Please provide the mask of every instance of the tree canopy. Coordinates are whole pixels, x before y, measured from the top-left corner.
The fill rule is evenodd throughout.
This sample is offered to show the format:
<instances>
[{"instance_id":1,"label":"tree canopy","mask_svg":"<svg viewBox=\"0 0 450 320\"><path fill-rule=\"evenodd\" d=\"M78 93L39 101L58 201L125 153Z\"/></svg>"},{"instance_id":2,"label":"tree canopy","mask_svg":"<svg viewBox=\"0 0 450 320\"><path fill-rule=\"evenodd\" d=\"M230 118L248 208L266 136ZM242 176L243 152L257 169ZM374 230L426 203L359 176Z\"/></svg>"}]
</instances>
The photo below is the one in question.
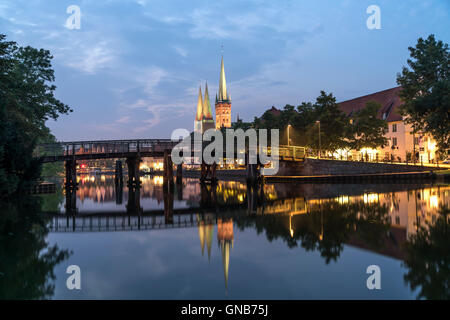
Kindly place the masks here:
<instances>
[{"instance_id":1,"label":"tree canopy","mask_svg":"<svg viewBox=\"0 0 450 320\"><path fill-rule=\"evenodd\" d=\"M21 47L14 42L6 40L6 36L0 34L0 116L1 120L0 135L0 193L4 196L20 190L40 177L40 164L33 156L33 151L37 143L54 139L46 125L46 121L50 119L56 120L60 114L68 114L72 110L65 104L55 98L54 93L56 89L54 71L51 64L52 56L48 50L33 48L29 46Z\"/></svg>"},{"instance_id":2,"label":"tree canopy","mask_svg":"<svg viewBox=\"0 0 450 320\"><path fill-rule=\"evenodd\" d=\"M403 87L400 96L404 102L401 110L406 117L406 122L411 124L416 132L419 131L432 135L436 141L440 150L446 150L450 148L450 52L447 44L436 40L433 34L426 39L419 38L415 47L409 47L410 57L407 61L407 66L402 67L402 72L397 75L397 83Z\"/></svg>"}]
</instances>

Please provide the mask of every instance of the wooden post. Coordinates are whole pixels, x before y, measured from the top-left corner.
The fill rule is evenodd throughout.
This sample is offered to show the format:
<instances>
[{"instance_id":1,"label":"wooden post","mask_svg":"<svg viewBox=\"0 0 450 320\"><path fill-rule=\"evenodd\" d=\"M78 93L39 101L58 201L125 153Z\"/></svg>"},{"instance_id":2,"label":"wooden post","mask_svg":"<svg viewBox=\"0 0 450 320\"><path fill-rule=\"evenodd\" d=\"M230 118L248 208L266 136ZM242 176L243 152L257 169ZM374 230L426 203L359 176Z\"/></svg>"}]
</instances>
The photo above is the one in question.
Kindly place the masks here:
<instances>
[{"instance_id":1,"label":"wooden post","mask_svg":"<svg viewBox=\"0 0 450 320\"><path fill-rule=\"evenodd\" d=\"M211 182L215 182L217 181L216 174L217 164L215 161L211 166Z\"/></svg>"},{"instance_id":2,"label":"wooden post","mask_svg":"<svg viewBox=\"0 0 450 320\"><path fill-rule=\"evenodd\" d=\"M135 188L131 187L129 189L127 207L126 205L127 212L128 214L139 213L143 210L142 209L140 205L140 188L138 187Z\"/></svg>"},{"instance_id":3,"label":"wooden post","mask_svg":"<svg viewBox=\"0 0 450 320\"><path fill-rule=\"evenodd\" d=\"M127 162L128 170L128 186L131 188L139 188L140 186L140 180L139 167L140 161L141 161L139 157L130 157L125 161Z\"/></svg>"},{"instance_id":4,"label":"wooden post","mask_svg":"<svg viewBox=\"0 0 450 320\"><path fill-rule=\"evenodd\" d=\"M177 166L176 177L176 182L177 184L181 184L182 182L182 164L178 164Z\"/></svg>"},{"instance_id":5,"label":"wooden post","mask_svg":"<svg viewBox=\"0 0 450 320\"><path fill-rule=\"evenodd\" d=\"M173 190L168 189L164 189L163 198L164 196L164 208L165 224L173 224L173 210L174 198L174 194Z\"/></svg>"},{"instance_id":6,"label":"wooden post","mask_svg":"<svg viewBox=\"0 0 450 320\"><path fill-rule=\"evenodd\" d=\"M166 150L164 152L164 161L163 165L164 173L164 180L170 183L171 184L173 184L173 165L171 157L169 156L169 152L170 151Z\"/></svg>"},{"instance_id":7,"label":"wooden post","mask_svg":"<svg viewBox=\"0 0 450 320\"><path fill-rule=\"evenodd\" d=\"M205 162L203 161L202 160L201 168L201 172L200 181L203 182L206 180L207 174L207 166Z\"/></svg>"},{"instance_id":8,"label":"wooden post","mask_svg":"<svg viewBox=\"0 0 450 320\"><path fill-rule=\"evenodd\" d=\"M116 184L119 183L123 183L123 177L122 166L122 162L119 160L116 161L115 170L115 180Z\"/></svg>"},{"instance_id":9,"label":"wooden post","mask_svg":"<svg viewBox=\"0 0 450 320\"><path fill-rule=\"evenodd\" d=\"M66 186L75 186L77 185L76 172L76 160L72 159L73 160L66 160L65 164L66 174Z\"/></svg>"}]
</instances>

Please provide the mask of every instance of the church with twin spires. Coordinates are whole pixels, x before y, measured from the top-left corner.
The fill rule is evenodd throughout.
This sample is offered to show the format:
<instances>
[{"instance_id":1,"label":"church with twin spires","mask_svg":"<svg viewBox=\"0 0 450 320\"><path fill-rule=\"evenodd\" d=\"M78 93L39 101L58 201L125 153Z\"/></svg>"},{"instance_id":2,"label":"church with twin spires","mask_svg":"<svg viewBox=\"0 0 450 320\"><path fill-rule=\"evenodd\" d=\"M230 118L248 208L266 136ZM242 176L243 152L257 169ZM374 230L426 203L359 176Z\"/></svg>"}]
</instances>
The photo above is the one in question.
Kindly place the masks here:
<instances>
[{"instance_id":1,"label":"church with twin spires","mask_svg":"<svg viewBox=\"0 0 450 320\"><path fill-rule=\"evenodd\" d=\"M231 101L230 96L227 92L223 59L222 55L219 85L219 91L216 95L215 100L215 111L216 119L214 120L212 113L207 82L206 84L204 97L202 94L201 85L199 88L197 107L194 128L194 132L204 133L206 130L215 128L219 129L223 127L227 128L231 127Z\"/></svg>"}]
</instances>

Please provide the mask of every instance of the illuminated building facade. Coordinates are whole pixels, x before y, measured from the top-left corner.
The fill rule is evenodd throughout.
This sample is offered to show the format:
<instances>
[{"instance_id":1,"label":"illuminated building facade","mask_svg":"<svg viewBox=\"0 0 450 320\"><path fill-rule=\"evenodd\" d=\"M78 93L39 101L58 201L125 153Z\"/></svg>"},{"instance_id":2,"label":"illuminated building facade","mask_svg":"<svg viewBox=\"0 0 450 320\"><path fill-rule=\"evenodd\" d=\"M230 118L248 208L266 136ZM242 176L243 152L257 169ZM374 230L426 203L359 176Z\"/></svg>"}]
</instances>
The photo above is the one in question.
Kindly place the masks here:
<instances>
[{"instance_id":1,"label":"illuminated building facade","mask_svg":"<svg viewBox=\"0 0 450 320\"><path fill-rule=\"evenodd\" d=\"M373 101L380 103L381 107L378 113L378 117L387 121L388 129L385 136L388 140L388 144L383 148L372 149L354 150L348 153L354 159L358 160L365 156L370 161L391 161L412 162L414 153L417 162L432 163L436 161L436 142L431 136L421 133L413 134L412 125L404 123L405 117L400 114L400 108L402 102L398 94L402 90L401 86L389 89L339 103L340 108L351 118L359 110L365 107L368 102ZM347 151L339 150L335 156L347 157Z\"/></svg>"}]
</instances>

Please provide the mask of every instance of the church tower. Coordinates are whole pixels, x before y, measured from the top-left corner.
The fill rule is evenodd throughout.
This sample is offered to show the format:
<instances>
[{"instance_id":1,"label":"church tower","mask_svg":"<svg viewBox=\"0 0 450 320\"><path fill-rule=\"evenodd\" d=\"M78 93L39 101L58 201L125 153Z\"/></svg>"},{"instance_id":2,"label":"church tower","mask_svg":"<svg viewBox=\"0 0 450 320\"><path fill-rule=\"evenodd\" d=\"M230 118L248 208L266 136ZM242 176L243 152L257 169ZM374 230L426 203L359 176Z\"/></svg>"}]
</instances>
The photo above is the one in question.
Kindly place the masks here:
<instances>
[{"instance_id":1,"label":"church tower","mask_svg":"<svg viewBox=\"0 0 450 320\"><path fill-rule=\"evenodd\" d=\"M219 90L218 95L216 95L215 105L216 123L216 129L220 129L222 126L227 128L231 127L231 100L226 88L226 84L225 73L224 68L223 57L222 55L221 66L219 85Z\"/></svg>"},{"instance_id":2,"label":"church tower","mask_svg":"<svg viewBox=\"0 0 450 320\"><path fill-rule=\"evenodd\" d=\"M202 133L203 132L202 130L203 110L203 102L202 98L201 85L199 88L198 101L197 105L195 121L194 126L194 132Z\"/></svg>"}]
</instances>

